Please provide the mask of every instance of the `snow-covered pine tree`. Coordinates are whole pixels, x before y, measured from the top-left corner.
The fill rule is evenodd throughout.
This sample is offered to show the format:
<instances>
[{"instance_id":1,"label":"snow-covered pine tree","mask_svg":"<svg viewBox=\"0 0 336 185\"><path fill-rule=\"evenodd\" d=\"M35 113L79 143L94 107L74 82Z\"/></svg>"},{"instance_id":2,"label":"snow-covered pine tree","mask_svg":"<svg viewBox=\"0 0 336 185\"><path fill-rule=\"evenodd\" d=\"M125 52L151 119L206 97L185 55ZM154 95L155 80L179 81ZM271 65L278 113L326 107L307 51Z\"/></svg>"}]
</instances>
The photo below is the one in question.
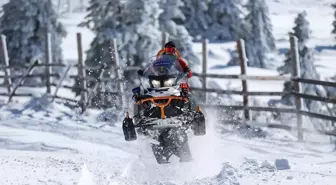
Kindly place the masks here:
<instances>
[{"instance_id":1,"label":"snow-covered pine tree","mask_svg":"<svg viewBox=\"0 0 336 185\"><path fill-rule=\"evenodd\" d=\"M90 5L87 9L88 14L85 19L86 20L79 25L86 27L90 29L95 33L95 37L91 43L88 51L86 51L86 65L93 68L95 67L99 67L99 65L107 65L111 66L112 62L112 58L113 52L111 48L111 42L115 37L119 41L121 37L121 32L125 31L122 23L123 19L122 15L122 11L124 11L124 4L119 0L91 0ZM101 70L87 70L87 75L97 79ZM108 70L104 73L104 77L109 77L110 74ZM88 86L91 87L96 83L94 82L88 84ZM79 91L76 92L79 93Z\"/></svg>"},{"instance_id":2,"label":"snow-covered pine tree","mask_svg":"<svg viewBox=\"0 0 336 185\"><path fill-rule=\"evenodd\" d=\"M184 19L184 16L180 8L183 4L184 3L180 0L163 0L160 4L163 10L163 13L161 13L159 18L160 24L160 29L165 32L169 34L169 40L171 40L175 43L177 48L180 52L183 58L185 58L188 62L188 63L191 68L196 64L200 64L199 58L196 55L193 50L192 44L192 38L185 27L182 23Z\"/></svg>"},{"instance_id":3,"label":"snow-covered pine tree","mask_svg":"<svg viewBox=\"0 0 336 185\"><path fill-rule=\"evenodd\" d=\"M212 0L209 4L209 9L208 11L212 21L209 27L205 33L204 37L209 39L211 41L234 41L239 39L242 34L241 30L243 23L242 12L241 8L242 4L241 0Z\"/></svg>"},{"instance_id":4,"label":"snow-covered pine tree","mask_svg":"<svg viewBox=\"0 0 336 185\"><path fill-rule=\"evenodd\" d=\"M123 33L122 38L122 44L120 46L123 52L122 55L126 57L129 61L128 65L132 65L136 66L143 65L147 62L148 58L156 55L157 51L161 49L161 33L159 23L159 17L162 12L159 4L160 0L140 0L136 1L128 1L126 5L125 20L123 23L127 25L127 32Z\"/></svg>"},{"instance_id":5,"label":"snow-covered pine tree","mask_svg":"<svg viewBox=\"0 0 336 185\"><path fill-rule=\"evenodd\" d=\"M185 17L183 23L190 34L196 41L200 41L205 38L204 37L204 33L208 30L209 26L212 21L210 15L209 17L208 6L209 0L183 0L184 6L180 7Z\"/></svg>"},{"instance_id":6,"label":"snow-covered pine tree","mask_svg":"<svg viewBox=\"0 0 336 185\"><path fill-rule=\"evenodd\" d=\"M300 66L301 73L301 77L307 79L321 79L315 67L314 63L314 59L313 50L307 47L306 45L309 39L311 34L311 30L309 28L309 23L306 17L306 12L301 12L303 13L299 13L295 20L295 26L292 34L297 37L298 41ZM313 95L321 97L325 97L326 93L325 89L321 85L306 84L302 84L302 92L305 94ZM326 113L325 106L321 103L316 101L305 99L304 104L305 108L313 112L320 113ZM292 74L292 69L293 61L291 57L290 51L288 51L286 60L284 61L284 65L277 70L283 74ZM290 105L295 105L295 101L292 95L284 95L282 99L283 104ZM290 91L294 88L292 82L286 82L284 85L284 91Z\"/></svg>"},{"instance_id":7,"label":"snow-covered pine tree","mask_svg":"<svg viewBox=\"0 0 336 185\"><path fill-rule=\"evenodd\" d=\"M120 0L90 0L87 10L88 13L83 22L78 26L86 27L93 31L96 34L90 45L90 48L86 52L86 58L85 62L87 66L94 69L87 69L86 72L87 76L92 77L92 79L98 79L100 74L100 67L104 65L108 66L112 66L113 61L114 63L113 52L111 46L113 38L117 38L117 42L121 42L122 32L126 32L125 27L122 22L124 21L123 17L123 13L125 9L124 3ZM115 101L119 101L114 98L110 96L101 96L100 94L96 94L92 97L92 105L99 106L104 102L110 101L111 104L117 105ZM117 83L106 84L102 83L101 86L98 86L98 90L103 88L109 91L117 91ZM104 70L103 77L116 77L115 70ZM89 81L87 84L88 88L92 88L99 81ZM77 80L74 86L76 87L80 87L80 81ZM79 96L80 91L78 88L73 91ZM120 47L117 52L121 53L120 52Z\"/></svg>"},{"instance_id":8,"label":"snow-covered pine tree","mask_svg":"<svg viewBox=\"0 0 336 185\"><path fill-rule=\"evenodd\" d=\"M245 5L248 11L246 18L246 23L243 28L244 32L244 37L246 44L246 48L247 56L249 60L248 64L249 66L265 68L269 68L273 67L268 56L272 52L274 52L276 48L275 44L275 40L272 34L272 25L269 16L268 7L265 0L249 0L247 4Z\"/></svg>"},{"instance_id":9,"label":"snow-covered pine tree","mask_svg":"<svg viewBox=\"0 0 336 185\"><path fill-rule=\"evenodd\" d=\"M62 38L66 36L66 31L60 22L58 22L58 18L56 13L53 9L51 0L10 0L9 2L3 5L3 15L0 20L0 32L7 36L7 44L10 64L27 64L39 59L44 62L45 58L45 41L47 32L51 33L52 51L53 62L58 63L63 62L61 44Z\"/></svg>"},{"instance_id":10,"label":"snow-covered pine tree","mask_svg":"<svg viewBox=\"0 0 336 185\"><path fill-rule=\"evenodd\" d=\"M86 21L81 24L82 26L86 26L95 32L96 35L92 43L90 48L87 52L87 57L86 61L88 65L97 66L97 64L109 64L111 61L111 55L110 42L113 38L117 38L119 56L125 59L128 65L135 66L139 66L145 63L149 57L154 56L161 47L161 33L159 30L158 18L161 11L158 0L142 0L136 1L112 0L91 0L88 10L89 13L86 18ZM91 72L94 77L97 77L97 73Z\"/></svg>"},{"instance_id":11,"label":"snow-covered pine tree","mask_svg":"<svg viewBox=\"0 0 336 185\"><path fill-rule=\"evenodd\" d=\"M114 0L91 0L90 5L87 10L89 12L81 26L86 26L95 32L95 37L92 42L90 48L87 52L86 64L89 66L97 66L100 64L110 65L113 59L111 59L112 52L110 47L110 43L114 37L117 39L118 51L120 58L121 65L136 66L140 66L146 63L149 58L155 55L157 51L161 48L161 33L159 29L158 17L161 12L159 5L159 0L142 0L136 1ZM137 79L137 74L133 72L125 72L125 78L130 82L131 86L133 81ZM91 70L86 72L88 75L98 79L99 72L98 70ZM107 72L104 76L110 76L111 74ZM95 83L92 83L87 85L90 87Z\"/></svg>"}]
</instances>

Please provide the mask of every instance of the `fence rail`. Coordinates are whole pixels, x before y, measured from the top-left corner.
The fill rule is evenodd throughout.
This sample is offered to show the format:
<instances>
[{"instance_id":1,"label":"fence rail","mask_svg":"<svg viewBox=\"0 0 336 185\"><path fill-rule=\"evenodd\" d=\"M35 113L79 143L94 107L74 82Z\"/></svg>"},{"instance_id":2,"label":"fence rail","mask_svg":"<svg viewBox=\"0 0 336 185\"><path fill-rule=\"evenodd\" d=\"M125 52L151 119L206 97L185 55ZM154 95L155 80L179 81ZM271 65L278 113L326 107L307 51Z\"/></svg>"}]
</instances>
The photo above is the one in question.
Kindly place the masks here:
<instances>
[{"instance_id":1,"label":"fence rail","mask_svg":"<svg viewBox=\"0 0 336 185\"><path fill-rule=\"evenodd\" d=\"M275 76L263 76L247 75L247 57L246 57L244 40L241 39L237 41L237 50L241 72L240 74L211 74L207 73L208 49L208 40L204 40L202 48L203 55L202 60L202 72L193 74L194 77L199 77L202 82L202 86L198 88L191 86L191 92L203 92L202 102L202 106L206 108L225 109L239 111L243 111L245 123L252 121L250 111L263 111L296 114L297 122L298 139L302 141L304 132L302 116L306 116L336 122L336 116L324 115L303 110L303 99L307 99L329 103L336 104L336 100L331 98L316 96L302 93L301 84L306 83L336 88L336 83L311 79L305 79L300 77L300 70L297 40L294 36L290 36L290 45L293 62L293 74L289 75ZM98 87L107 82L116 84L120 89L122 93L111 92L105 91L100 93L104 95L117 95L121 97L124 109L126 106L126 99L124 91L123 78L123 72L128 71L134 71L140 68L136 66L121 67L117 50L116 39L111 40L110 44L111 54L111 61L110 65L87 66L84 61L82 45L82 37L80 33L77 33L78 64L66 65L52 62L52 58L50 38L50 34L46 34L46 56L43 63L37 61L32 64L20 65L10 65L9 62L5 35L1 35L1 41L3 57L2 58L5 62L5 66L0 66L0 70L4 70L5 74L0 76L6 81L0 86L7 87L7 93L0 93L1 96L9 96L8 102L10 102L14 96L32 96L32 93L16 93L17 88L25 86L32 87L37 86L23 84L24 80L30 78L45 78L45 84L41 85L47 87L46 93L51 94L51 87L57 87L51 96L53 101L56 99L60 99L78 104L85 110L91 103L92 96L98 93ZM295 107L291 108L263 107L249 106L249 96L282 96L290 95L295 98ZM293 92L254 92L248 90L248 81L252 80L263 81L292 81L295 87ZM211 105L207 104L207 93L225 94L242 96L242 105ZM242 90L234 90L212 89L208 88L206 83L208 78L228 79L241 81L242 86ZM64 97L58 95L60 88L80 91L80 100ZM79 86L66 85L62 83L68 78L79 82ZM96 70L100 72L99 77L95 78L87 75L87 70ZM52 73L52 67L57 67L66 68L63 74ZM112 71L116 74L114 78L104 77L103 75L106 70ZM20 75L10 73L15 69L25 69L24 74ZM168 40L169 34L162 33L162 45ZM32 73L33 70L42 67L45 69L45 73ZM77 75L67 75L72 68L77 68ZM273 124L268 126L289 129L287 126ZM94 83L93 88L88 89L87 85L88 81ZM18 80L18 82L13 88L13 80ZM58 84L51 79L56 77ZM326 134L327 131L320 131ZM329 135L335 135L328 132Z\"/></svg>"},{"instance_id":2,"label":"fence rail","mask_svg":"<svg viewBox=\"0 0 336 185\"><path fill-rule=\"evenodd\" d=\"M238 75L220 74L208 74L198 73L194 73L193 76L201 77L212 78L218 78L229 79L246 80L258 80L275 81L291 81L292 78L288 76L258 76L242 75Z\"/></svg>"}]
</instances>

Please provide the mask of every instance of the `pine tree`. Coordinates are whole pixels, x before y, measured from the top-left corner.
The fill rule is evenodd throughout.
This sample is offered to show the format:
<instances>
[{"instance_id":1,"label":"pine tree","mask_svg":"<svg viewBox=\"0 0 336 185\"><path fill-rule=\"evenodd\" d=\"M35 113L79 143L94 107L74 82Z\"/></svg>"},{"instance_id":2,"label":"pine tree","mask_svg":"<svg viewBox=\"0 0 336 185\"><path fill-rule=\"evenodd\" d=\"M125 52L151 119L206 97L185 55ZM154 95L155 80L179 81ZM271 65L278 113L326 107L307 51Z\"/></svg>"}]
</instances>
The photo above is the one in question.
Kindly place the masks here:
<instances>
[{"instance_id":1,"label":"pine tree","mask_svg":"<svg viewBox=\"0 0 336 185\"><path fill-rule=\"evenodd\" d=\"M275 44L275 40L272 34L272 25L268 14L269 14L267 5L264 0L249 0L246 6L248 13L246 17L246 23L243 28L244 32L244 38L246 42L246 48L247 56L249 60L248 65L255 67L268 68L272 67L269 61L268 54L275 51L276 47Z\"/></svg>"},{"instance_id":2,"label":"pine tree","mask_svg":"<svg viewBox=\"0 0 336 185\"><path fill-rule=\"evenodd\" d=\"M161 47L161 33L159 25L159 15L163 12L159 5L160 0L140 0L138 1L129 1L126 6L125 18L126 18L125 22L123 23L127 25L127 32L122 35L122 43L121 47L125 52L122 54L127 57L130 61L129 65L133 65L137 66L145 64L150 57L154 56Z\"/></svg>"},{"instance_id":3,"label":"pine tree","mask_svg":"<svg viewBox=\"0 0 336 185\"><path fill-rule=\"evenodd\" d=\"M143 0L135 1L113 0L91 0L90 5L87 10L89 12L84 22L79 25L85 26L92 30L95 34L95 38L93 40L87 53L86 64L93 67L102 64L109 66L113 63L111 47L112 38L116 38L117 42L118 52L120 59L121 65L126 66L140 66L146 63L149 58L155 55L157 51L161 48L161 33L159 30L158 18L161 11L159 4L159 0ZM133 72L125 72L125 78L130 82L131 86L133 81L137 79L137 74ZM99 70L88 70L87 75L97 79L100 72ZM106 77L115 76L112 71L108 71L103 75ZM91 87L95 84L92 83L87 85Z\"/></svg>"},{"instance_id":4,"label":"pine tree","mask_svg":"<svg viewBox=\"0 0 336 185\"><path fill-rule=\"evenodd\" d=\"M305 45L309 40L311 34L311 30L309 28L309 23L306 17L306 12L299 13L295 21L295 26L293 29L293 33L290 33L298 39L299 59L301 73L301 77L307 79L321 79L315 67L314 63L314 59L313 50ZM326 93L325 89L321 85L306 84L302 84L302 92L305 94L313 95L321 97L325 97ZM309 111L320 113L325 111L322 103L316 101L304 99L304 105ZM293 61L291 57L290 51L288 51L286 60L284 62L284 66L280 67L279 70L282 74L288 73L292 73L292 69ZM295 105L295 99L290 95L286 95L282 97L282 102L287 105ZM286 82L284 85L284 91L288 92L294 89L292 82Z\"/></svg>"},{"instance_id":5,"label":"pine tree","mask_svg":"<svg viewBox=\"0 0 336 185\"><path fill-rule=\"evenodd\" d=\"M62 24L58 22L57 14L53 9L51 0L10 0L9 2L3 5L3 15L0 20L0 32L7 37L7 44L10 64L26 64L38 60L45 61L45 41L47 32L51 33L52 51L52 62L59 63L63 62L61 44L62 38L66 36L66 32Z\"/></svg>"},{"instance_id":6,"label":"pine tree","mask_svg":"<svg viewBox=\"0 0 336 185\"><path fill-rule=\"evenodd\" d=\"M183 23L190 34L196 41L200 41L205 38L204 37L204 33L209 29L209 26L212 21L209 15L208 9L209 7L208 6L209 0L183 0L184 5L181 9L185 17L183 21Z\"/></svg>"},{"instance_id":7,"label":"pine tree","mask_svg":"<svg viewBox=\"0 0 336 185\"><path fill-rule=\"evenodd\" d=\"M114 62L112 56L114 51L112 51L111 46L112 41L115 37L120 43L122 35L121 36L122 32L127 30L123 24L123 11L125 11L125 5L119 0L91 0L90 5L87 9L88 14L85 19L86 20L79 25L91 29L95 33L95 37L91 43L88 51L86 51L86 65L93 68L105 65L112 66L110 65ZM92 77L98 79L100 71L99 69L95 70L87 70L87 75ZM116 74L112 74L107 69L103 76L108 77ZM92 82L87 84L90 88L96 83ZM118 52L121 52L120 47ZM76 90L77 94L80 92Z\"/></svg>"},{"instance_id":8,"label":"pine tree","mask_svg":"<svg viewBox=\"0 0 336 185\"><path fill-rule=\"evenodd\" d=\"M87 62L94 66L98 64L109 64L111 61L111 52L110 43L113 38L116 38L118 43L118 50L119 54L122 58L126 59L127 65L131 65L138 66L143 64L160 49L160 43L161 33L159 30L158 18L161 11L157 0L125 1L121 0L90 0L90 6L88 9L89 13L86 18L86 21L81 24L82 26L86 26L95 32L96 34L90 48L87 52ZM97 73L95 73L96 78Z\"/></svg>"},{"instance_id":9,"label":"pine tree","mask_svg":"<svg viewBox=\"0 0 336 185\"><path fill-rule=\"evenodd\" d=\"M241 0L212 0L209 4L209 9L208 11L211 18L212 22L209 26L209 29L205 33L204 37L209 39L211 41L234 41L240 39L241 34L241 28L243 24L243 19L241 18L242 12L240 7L242 4Z\"/></svg>"},{"instance_id":10,"label":"pine tree","mask_svg":"<svg viewBox=\"0 0 336 185\"><path fill-rule=\"evenodd\" d=\"M182 23L184 19L184 16L180 8L183 4L184 3L180 0L165 0L161 1L161 6L163 10L163 14L162 12L159 19L160 21L160 26L162 31L166 32L169 36L169 40L171 40L176 43L177 47L177 48L180 52L183 58L184 58L190 63L188 63L190 67L192 67L196 64L200 63L199 59L194 52L192 48L192 38Z\"/></svg>"}]
</instances>

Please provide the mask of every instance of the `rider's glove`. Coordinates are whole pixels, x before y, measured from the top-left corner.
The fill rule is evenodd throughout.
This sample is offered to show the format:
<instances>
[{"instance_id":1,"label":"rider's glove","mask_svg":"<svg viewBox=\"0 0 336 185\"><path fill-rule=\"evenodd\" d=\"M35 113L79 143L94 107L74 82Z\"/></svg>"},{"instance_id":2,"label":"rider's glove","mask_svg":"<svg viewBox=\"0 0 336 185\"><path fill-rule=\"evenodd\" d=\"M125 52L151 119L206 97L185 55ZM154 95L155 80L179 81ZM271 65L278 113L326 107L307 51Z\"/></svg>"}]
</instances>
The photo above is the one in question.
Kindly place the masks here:
<instances>
[{"instance_id":1,"label":"rider's glove","mask_svg":"<svg viewBox=\"0 0 336 185\"><path fill-rule=\"evenodd\" d=\"M183 97L187 97L188 95L188 89L189 87L187 83L182 83L181 85L180 83L181 93L182 98Z\"/></svg>"},{"instance_id":2,"label":"rider's glove","mask_svg":"<svg viewBox=\"0 0 336 185\"><path fill-rule=\"evenodd\" d=\"M187 78L191 78L192 77L192 73L190 69L188 72Z\"/></svg>"},{"instance_id":3,"label":"rider's glove","mask_svg":"<svg viewBox=\"0 0 336 185\"><path fill-rule=\"evenodd\" d=\"M137 101L141 100L140 93L140 87L135 87L137 88L132 89L133 94L132 99L137 102Z\"/></svg>"},{"instance_id":4,"label":"rider's glove","mask_svg":"<svg viewBox=\"0 0 336 185\"><path fill-rule=\"evenodd\" d=\"M192 72L188 66L186 66L184 70L185 73L187 73L187 78L193 77L192 76Z\"/></svg>"},{"instance_id":5,"label":"rider's glove","mask_svg":"<svg viewBox=\"0 0 336 185\"><path fill-rule=\"evenodd\" d=\"M136 102L140 100L140 97L138 95L134 94L132 97L132 99Z\"/></svg>"},{"instance_id":6,"label":"rider's glove","mask_svg":"<svg viewBox=\"0 0 336 185\"><path fill-rule=\"evenodd\" d=\"M185 90L183 90L180 92L181 96L182 97L188 97L188 92Z\"/></svg>"}]
</instances>

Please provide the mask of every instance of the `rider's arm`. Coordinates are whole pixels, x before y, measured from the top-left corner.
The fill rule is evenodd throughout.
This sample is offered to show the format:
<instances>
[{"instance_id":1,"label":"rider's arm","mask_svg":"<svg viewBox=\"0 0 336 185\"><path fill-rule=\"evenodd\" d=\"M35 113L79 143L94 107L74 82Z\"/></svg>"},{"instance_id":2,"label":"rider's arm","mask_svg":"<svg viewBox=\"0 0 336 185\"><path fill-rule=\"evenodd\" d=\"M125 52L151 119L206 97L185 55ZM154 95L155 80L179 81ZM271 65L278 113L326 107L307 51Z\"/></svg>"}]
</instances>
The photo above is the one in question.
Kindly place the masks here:
<instances>
[{"instance_id":1,"label":"rider's arm","mask_svg":"<svg viewBox=\"0 0 336 185\"><path fill-rule=\"evenodd\" d=\"M188 73L188 77L189 79L192 75L192 72L188 66L189 65L185 62L186 61L181 58L179 58L179 62L181 66L184 70L185 73L189 72Z\"/></svg>"}]
</instances>

